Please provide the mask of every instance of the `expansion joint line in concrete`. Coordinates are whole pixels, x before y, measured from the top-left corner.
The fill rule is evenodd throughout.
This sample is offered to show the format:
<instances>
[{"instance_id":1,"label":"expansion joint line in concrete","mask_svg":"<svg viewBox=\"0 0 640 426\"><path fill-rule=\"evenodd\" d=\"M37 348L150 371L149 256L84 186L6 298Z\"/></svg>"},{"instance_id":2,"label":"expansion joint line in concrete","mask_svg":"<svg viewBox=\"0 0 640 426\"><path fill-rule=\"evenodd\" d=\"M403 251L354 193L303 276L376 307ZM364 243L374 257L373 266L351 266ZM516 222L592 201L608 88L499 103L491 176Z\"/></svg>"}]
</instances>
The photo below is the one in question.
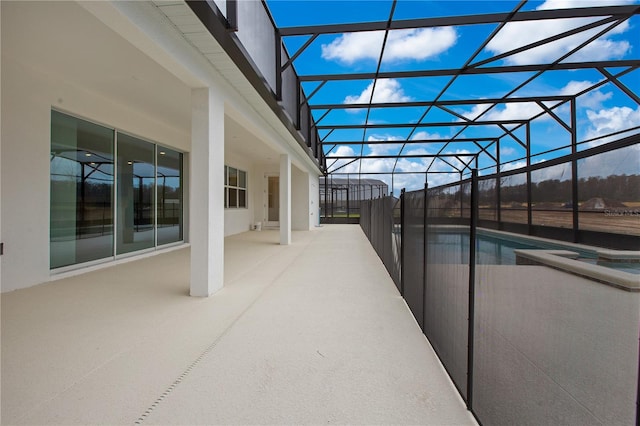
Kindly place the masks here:
<instances>
[{"instance_id":1,"label":"expansion joint line in concrete","mask_svg":"<svg viewBox=\"0 0 640 426\"><path fill-rule=\"evenodd\" d=\"M141 424L145 419L182 381L201 361L217 344L224 336L251 306L255 301L241 313L218 338L197 357L183 372L154 402L135 422L135 424Z\"/></svg>"},{"instance_id":2,"label":"expansion joint line in concrete","mask_svg":"<svg viewBox=\"0 0 640 426\"><path fill-rule=\"evenodd\" d=\"M298 255L294 257L272 281L272 282L263 289L255 298L226 328L181 374L147 409L134 423L138 425L143 423L145 420L152 412L191 372L217 345L222 339L234 326L250 309L261 297L284 273L290 265L294 263L296 258L303 254L310 245L310 242Z\"/></svg>"}]
</instances>

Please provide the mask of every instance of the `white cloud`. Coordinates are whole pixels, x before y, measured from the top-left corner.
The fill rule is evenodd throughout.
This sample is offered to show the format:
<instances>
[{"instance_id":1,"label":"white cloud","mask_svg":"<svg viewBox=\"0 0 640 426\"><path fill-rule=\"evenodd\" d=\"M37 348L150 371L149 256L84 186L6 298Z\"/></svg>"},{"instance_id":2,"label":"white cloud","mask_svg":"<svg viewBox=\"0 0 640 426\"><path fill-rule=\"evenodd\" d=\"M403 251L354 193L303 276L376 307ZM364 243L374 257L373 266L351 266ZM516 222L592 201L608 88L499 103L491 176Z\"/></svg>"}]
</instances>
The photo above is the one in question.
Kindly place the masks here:
<instances>
[{"instance_id":1,"label":"white cloud","mask_svg":"<svg viewBox=\"0 0 640 426\"><path fill-rule=\"evenodd\" d=\"M407 59L424 60L428 58L433 57L445 51L455 44L457 37L456 31L451 27L446 27L442 28L431 28L400 30L390 31L388 39L388 43L384 53L383 60L393 61Z\"/></svg>"},{"instance_id":2,"label":"white cloud","mask_svg":"<svg viewBox=\"0 0 640 426\"><path fill-rule=\"evenodd\" d=\"M517 103L507 103L503 109L495 108L488 112L485 116L488 120L504 120L527 119L539 114L544 111L540 106L532 102L521 102Z\"/></svg>"},{"instance_id":3,"label":"white cloud","mask_svg":"<svg viewBox=\"0 0 640 426\"><path fill-rule=\"evenodd\" d=\"M448 183L455 182L459 180L459 173L453 173L449 174L445 173L440 174L430 174L428 178L430 188L434 188Z\"/></svg>"},{"instance_id":4,"label":"white cloud","mask_svg":"<svg viewBox=\"0 0 640 426\"><path fill-rule=\"evenodd\" d=\"M577 98L577 106L584 108L597 109L602 108L602 103L607 100L611 99L614 93L610 92L603 93L602 91L597 90L588 93Z\"/></svg>"},{"instance_id":5,"label":"white cloud","mask_svg":"<svg viewBox=\"0 0 640 426\"><path fill-rule=\"evenodd\" d=\"M578 98L578 107L584 108L597 109L601 108L604 101L612 98L613 94L612 92L607 92L605 93L599 90L595 90L586 93ZM563 95L574 95L594 85L595 83L588 81L571 81L558 91Z\"/></svg>"},{"instance_id":6,"label":"white cloud","mask_svg":"<svg viewBox=\"0 0 640 426\"><path fill-rule=\"evenodd\" d=\"M334 60L350 64L363 59L378 59L384 35L383 32L375 31L377 32L357 32L344 34L334 40L329 44L324 44L321 46L322 52L322 58L328 60Z\"/></svg>"},{"instance_id":7,"label":"white cloud","mask_svg":"<svg viewBox=\"0 0 640 426\"><path fill-rule=\"evenodd\" d=\"M356 154L354 150L350 146L341 145L333 152L327 156L327 166L329 166L331 171L341 168L339 172L352 173L358 173L358 161L346 164L354 160L348 159L342 159L334 160L330 157L351 156L355 156ZM345 166L342 168L340 167Z\"/></svg>"},{"instance_id":8,"label":"white cloud","mask_svg":"<svg viewBox=\"0 0 640 426\"><path fill-rule=\"evenodd\" d=\"M475 104L471 110L469 111L459 111L463 116L470 120L472 120L479 116L481 114L485 112L491 105L489 104ZM457 121L464 121L461 119Z\"/></svg>"},{"instance_id":9,"label":"white cloud","mask_svg":"<svg viewBox=\"0 0 640 426\"><path fill-rule=\"evenodd\" d=\"M428 155L432 154L426 149L426 147L419 146L417 147L412 147L404 152L405 154L410 155Z\"/></svg>"},{"instance_id":10,"label":"white cloud","mask_svg":"<svg viewBox=\"0 0 640 426\"><path fill-rule=\"evenodd\" d=\"M434 28L395 30L389 32L383 60L387 61L410 60L424 60L437 55L445 51L455 44L457 37L456 31L450 27ZM369 59L378 60L384 36L384 31L369 31L343 34L330 43L321 45L323 59L334 60L348 64L352 64L357 61Z\"/></svg>"},{"instance_id":11,"label":"white cloud","mask_svg":"<svg viewBox=\"0 0 640 426\"><path fill-rule=\"evenodd\" d=\"M634 3L635 0L546 0L544 3L537 7L538 10L564 9L569 8L590 7L619 5L630 4Z\"/></svg>"},{"instance_id":12,"label":"white cloud","mask_svg":"<svg viewBox=\"0 0 640 426\"><path fill-rule=\"evenodd\" d=\"M501 147L500 150L500 154L503 156L508 156L513 155L517 152L515 148L509 147Z\"/></svg>"},{"instance_id":13,"label":"white cloud","mask_svg":"<svg viewBox=\"0 0 640 426\"><path fill-rule=\"evenodd\" d=\"M591 123L586 135L586 139L590 139L594 138L633 127L640 126L640 107L634 109L627 107L613 107L608 109L602 109L598 111L587 110L587 117ZM589 144L593 146L608 142L610 138L604 138Z\"/></svg>"},{"instance_id":14,"label":"white cloud","mask_svg":"<svg viewBox=\"0 0 640 426\"><path fill-rule=\"evenodd\" d=\"M445 154L451 155L455 154L459 156L460 159L452 157L447 157L447 161L453 165L461 169L465 167L467 163L472 162L472 157L468 154L472 154L472 152L466 149L457 149L454 151L446 151Z\"/></svg>"},{"instance_id":15,"label":"white cloud","mask_svg":"<svg viewBox=\"0 0 640 426\"><path fill-rule=\"evenodd\" d=\"M510 120L527 119L539 114L544 111L539 105L533 102L516 102L503 105L496 106L481 117L481 120ZM612 98L613 92L603 92L599 90L595 90L587 93L578 98L578 107L583 108L600 109L604 101ZM571 81L557 91L561 95L574 95L596 84L589 81ZM477 117L489 108L490 104L477 104L469 111L463 111L462 115L471 120ZM554 101L545 103L549 108L559 102ZM546 114L539 119L549 119L550 115ZM562 109L554 109L557 114Z\"/></svg>"},{"instance_id":16,"label":"white cloud","mask_svg":"<svg viewBox=\"0 0 640 426\"><path fill-rule=\"evenodd\" d=\"M503 172L519 169L525 167L526 167L527 163L523 160L519 161L518 161L506 163L501 165L499 169ZM510 178L515 181L509 183L515 184L522 183L526 180L526 176L521 176L517 179L514 177ZM517 181L518 183L514 182Z\"/></svg>"},{"instance_id":17,"label":"white cloud","mask_svg":"<svg viewBox=\"0 0 640 426\"><path fill-rule=\"evenodd\" d=\"M393 169L395 163L395 159L391 158L375 159L363 157L362 162L362 173L390 173ZM400 164L399 164L395 171L401 171Z\"/></svg>"},{"instance_id":18,"label":"white cloud","mask_svg":"<svg viewBox=\"0 0 640 426\"><path fill-rule=\"evenodd\" d=\"M560 95L573 95L578 93L595 84L589 81L578 81L572 80L559 90Z\"/></svg>"},{"instance_id":19,"label":"white cloud","mask_svg":"<svg viewBox=\"0 0 640 426\"><path fill-rule=\"evenodd\" d=\"M341 145L333 153L337 156L353 156L355 155L355 151L350 147L349 146Z\"/></svg>"},{"instance_id":20,"label":"white cloud","mask_svg":"<svg viewBox=\"0 0 640 426\"><path fill-rule=\"evenodd\" d=\"M603 154L587 157L583 159L578 163L579 177L584 178L594 177L598 176L602 177L625 174L630 175L635 175L639 174L638 163L640 156L640 145L636 144L625 148L616 150Z\"/></svg>"},{"instance_id":21,"label":"white cloud","mask_svg":"<svg viewBox=\"0 0 640 426\"><path fill-rule=\"evenodd\" d=\"M394 195L398 197L402 188L404 188L408 191L413 191L424 188L424 182L425 178L423 169L422 171L411 174L396 174L393 179L393 185ZM392 191L392 180L390 174L380 175L370 175L362 174L363 178L365 177L384 181L388 186L388 190ZM449 182L457 178L457 175L449 180L445 180L442 178L446 175L429 175L430 186L435 186ZM432 183L432 179L437 179L437 184ZM374 196L377 195L374 191Z\"/></svg>"},{"instance_id":22,"label":"white cloud","mask_svg":"<svg viewBox=\"0 0 640 426\"><path fill-rule=\"evenodd\" d=\"M377 103L394 102L398 103L412 101L411 97L405 95L400 83L394 79L378 79L376 85L372 102ZM349 95L344 100L344 104L352 104L369 103L374 83L372 82L358 95Z\"/></svg>"},{"instance_id":23,"label":"white cloud","mask_svg":"<svg viewBox=\"0 0 640 426\"><path fill-rule=\"evenodd\" d=\"M384 155L392 153L396 155L402 146L402 143L392 143L388 144L369 144L367 145L370 151L370 155ZM395 141L402 139L398 137L393 135L370 135L367 140L371 142L388 141Z\"/></svg>"},{"instance_id":24,"label":"white cloud","mask_svg":"<svg viewBox=\"0 0 640 426\"><path fill-rule=\"evenodd\" d=\"M627 40L614 41L610 39L604 39L602 38L592 41L589 45L570 56L567 60L572 62L589 61L602 61L612 59L619 59L625 56L625 54L631 50L631 45ZM576 46L570 46L571 48Z\"/></svg>"},{"instance_id":25,"label":"white cloud","mask_svg":"<svg viewBox=\"0 0 640 426\"><path fill-rule=\"evenodd\" d=\"M367 141L394 141L401 140L403 139L399 137L394 135L370 135L367 139Z\"/></svg>"},{"instance_id":26,"label":"white cloud","mask_svg":"<svg viewBox=\"0 0 640 426\"><path fill-rule=\"evenodd\" d=\"M358 161L341 168L340 172L357 174L360 172L363 178L370 178L382 180L389 186L389 192L392 188L391 173L395 166L395 171L404 174L396 174L393 179L393 188L397 196L402 188L411 191L423 188L425 178L424 174L433 158L401 158L396 162L396 158L368 158L364 156L361 162L361 169ZM433 187L458 180L460 175L456 173L441 173L429 175L429 186ZM429 155L430 153L427 148L417 145L404 152L409 155ZM430 171L448 172L452 168L444 162L435 162ZM353 148L342 146L332 155L354 155ZM331 169L333 170L341 165L345 164L348 160L339 160ZM454 152L460 154L469 153L465 150L458 150ZM376 155L372 151L369 155ZM456 162L455 158L449 160Z\"/></svg>"},{"instance_id":27,"label":"white cloud","mask_svg":"<svg viewBox=\"0 0 640 426\"><path fill-rule=\"evenodd\" d=\"M500 54L531 43L535 42L598 20L600 18L576 18L572 19L560 19L509 23L491 40L486 49L496 54ZM554 61L600 31L602 26L525 51L505 58L506 62L518 65ZM608 39L605 35L570 57L572 61L587 60L591 61L622 58L630 49L630 44L627 40L616 41ZM536 9L540 10L557 9L577 7L597 6L633 3L633 0L619 0L615 1L599 0L547 0ZM625 22L612 30L608 34L622 33L628 29L629 25Z\"/></svg>"},{"instance_id":28,"label":"white cloud","mask_svg":"<svg viewBox=\"0 0 640 426\"><path fill-rule=\"evenodd\" d=\"M411 140L419 140L438 139L442 139L442 136L438 133L429 133L425 131L419 131L414 134L411 138Z\"/></svg>"},{"instance_id":29,"label":"white cloud","mask_svg":"<svg viewBox=\"0 0 640 426\"><path fill-rule=\"evenodd\" d=\"M480 121L488 120L487 121L493 120L497 121L502 120L507 120L528 119L542 112L542 108L534 102L520 102L516 103L510 103L503 106L494 107L480 118ZM492 105L488 104L478 104L473 107L471 111L463 112L462 115L471 120L474 119L487 110Z\"/></svg>"}]
</instances>

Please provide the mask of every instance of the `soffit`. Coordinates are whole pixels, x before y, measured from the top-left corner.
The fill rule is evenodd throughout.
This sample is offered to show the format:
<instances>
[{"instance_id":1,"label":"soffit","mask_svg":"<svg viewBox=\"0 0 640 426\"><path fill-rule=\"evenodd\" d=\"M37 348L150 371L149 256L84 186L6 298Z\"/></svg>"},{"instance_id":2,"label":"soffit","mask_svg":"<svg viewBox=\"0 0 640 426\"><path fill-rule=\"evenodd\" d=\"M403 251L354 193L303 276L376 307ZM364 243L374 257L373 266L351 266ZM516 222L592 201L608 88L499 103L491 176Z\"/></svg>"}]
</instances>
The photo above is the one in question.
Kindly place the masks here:
<instances>
[{"instance_id":1,"label":"soffit","mask_svg":"<svg viewBox=\"0 0 640 426\"><path fill-rule=\"evenodd\" d=\"M182 1L165 1L157 0L152 2L167 19L174 25L184 38L191 45L207 59L211 65L275 130L280 129L282 133L287 131L268 105L264 101L253 86L242 73L233 61L189 7ZM239 124L237 120L230 120L228 116L226 123L233 131L227 134L235 134L233 144L227 144L230 149L238 150L255 161L261 161L276 158L275 150L261 143L256 143L260 136L248 130L246 126ZM287 141L294 150L302 151L300 147L293 144L291 135L282 139ZM311 162L306 153L300 152L302 158Z\"/></svg>"},{"instance_id":2,"label":"soffit","mask_svg":"<svg viewBox=\"0 0 640 426\"><path fill-rule=\"evenodd\" d=\"M130 44L121 36L99 22L89 13L75 2L3 2L3 44L3 58L21 64L48 78L60 80L131 109L187 133L190 128L190 89L174 76ZM64 109L66 104L61 96L57 106ZM89 117L97 120L101 117Z\"/></svg>"}]
</instances>

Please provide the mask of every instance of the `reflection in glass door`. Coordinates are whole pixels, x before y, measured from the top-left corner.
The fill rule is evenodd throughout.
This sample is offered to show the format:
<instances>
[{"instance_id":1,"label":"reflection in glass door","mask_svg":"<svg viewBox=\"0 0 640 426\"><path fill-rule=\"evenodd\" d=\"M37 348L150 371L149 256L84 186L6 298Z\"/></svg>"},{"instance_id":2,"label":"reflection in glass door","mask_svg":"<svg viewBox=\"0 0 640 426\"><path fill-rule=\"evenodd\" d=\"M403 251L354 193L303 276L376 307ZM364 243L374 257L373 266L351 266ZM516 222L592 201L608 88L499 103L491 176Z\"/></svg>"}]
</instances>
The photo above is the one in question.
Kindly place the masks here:
<instances>
[{"instance_id":1,"label":"reflection in glass door","mask_svg":"<svg viewBox=\"0 0 640 426\"><path fill-rule=\"evenodd\" d=\"M157 244L160 245L177 242L183 240L182 187L182 153L157 145L157 192L156 196L157 204Z\"/></svg>"},{"instance_id":2,"label":"reflection in glass door","mask_svg":"<svg viewBox=\"0 0 640 426\"><path fill-rule=\"evenodd\" d=\"M266 226L279 226L279 176L267 176L267 202L266 207L267 212L267 217Z\"/></svg>"},{"instance_id":3,"label":"reflection in glass door","mask_svg":"<svg viewBox=\"0 0 640 426\"><path fill-rule=\"evenodd\" d=\"M122 133L118 133L117 165L117 193L118 205L116 249L116 255L154 247L155 241L155 145Z\"/></svg>"},{"instance_id":4,"label":"reflection in glass door","mask_svg":"<svg viewBox=\"0 0 640 426\"><path fill-rule=\"evenodd\" d=\"M68 116L56 111L51 111L50 193L50 269L58 268L113 256L113 152L114 130Z\"/></svg>"},{"instance_id":5,"label":"reflection in glass door","mask_svg":"<svg viewBox=\"0 0 640 426\"><path fill-rule=\"evenodd\" d=\"M170 149L85 120L52 110L51 115L50 194L50 269L56 269L96 261L168 244L180 243L183 239L183 154ZM246 175L240 174L240 207L246 207Z\"/></svg>"}]
</instances>

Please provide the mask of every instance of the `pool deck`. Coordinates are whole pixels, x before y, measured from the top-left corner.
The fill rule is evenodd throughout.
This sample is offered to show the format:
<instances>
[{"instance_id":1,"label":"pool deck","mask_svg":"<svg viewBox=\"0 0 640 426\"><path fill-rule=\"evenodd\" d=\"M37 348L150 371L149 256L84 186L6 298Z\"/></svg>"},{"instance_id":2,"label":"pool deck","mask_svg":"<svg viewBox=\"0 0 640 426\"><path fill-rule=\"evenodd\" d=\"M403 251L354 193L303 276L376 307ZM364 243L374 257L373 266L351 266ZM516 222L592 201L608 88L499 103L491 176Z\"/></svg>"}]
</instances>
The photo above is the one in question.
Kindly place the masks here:
<instances>
[{"instance_id":1,"label":"pool deck","mask_svg":"<svg viewBox=\"0 0 640 426\"><path fill-rule=\"evenodd\" d=\"M293 232L293 245L280 247L277 231L249 232L225 239L225 287L210 298L189 297L189 247L1 295L1 424L169 424L476 424L358 225L328 225L309 232Z\"/></svg>"}]
</instances>

